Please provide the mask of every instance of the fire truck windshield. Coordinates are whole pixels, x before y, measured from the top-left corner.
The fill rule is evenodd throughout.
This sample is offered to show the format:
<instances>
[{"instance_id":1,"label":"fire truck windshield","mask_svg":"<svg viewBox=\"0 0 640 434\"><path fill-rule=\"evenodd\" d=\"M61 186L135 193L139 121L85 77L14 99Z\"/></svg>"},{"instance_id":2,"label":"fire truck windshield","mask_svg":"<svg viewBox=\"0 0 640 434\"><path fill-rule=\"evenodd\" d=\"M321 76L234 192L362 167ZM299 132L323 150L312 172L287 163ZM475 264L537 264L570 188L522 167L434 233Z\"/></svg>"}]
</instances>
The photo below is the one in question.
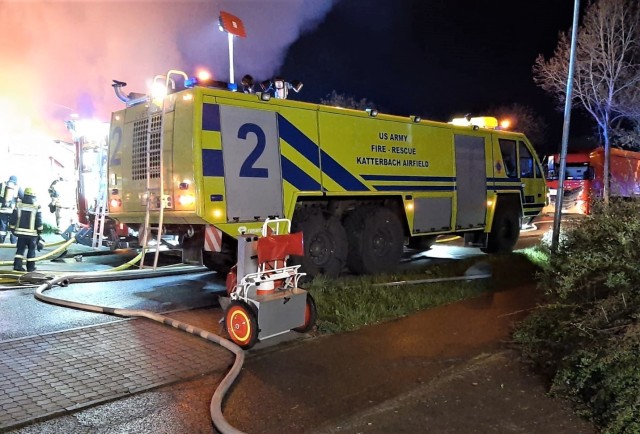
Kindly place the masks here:
<instances>
[{"instance_id":1,"label":"fire truck windshield","mask_svg":"<svg viewBox=\"0 0 640 434\"><path fill-rule=\"evenodd\" d=\"M565 180L587 180L593 178L593 169L589 166L583 163L578 164L574 164L568 163L565 169ZM548 180L557 180L559 176L559 170L549 170L547 177Z\"/></svg>"}]
</instances>

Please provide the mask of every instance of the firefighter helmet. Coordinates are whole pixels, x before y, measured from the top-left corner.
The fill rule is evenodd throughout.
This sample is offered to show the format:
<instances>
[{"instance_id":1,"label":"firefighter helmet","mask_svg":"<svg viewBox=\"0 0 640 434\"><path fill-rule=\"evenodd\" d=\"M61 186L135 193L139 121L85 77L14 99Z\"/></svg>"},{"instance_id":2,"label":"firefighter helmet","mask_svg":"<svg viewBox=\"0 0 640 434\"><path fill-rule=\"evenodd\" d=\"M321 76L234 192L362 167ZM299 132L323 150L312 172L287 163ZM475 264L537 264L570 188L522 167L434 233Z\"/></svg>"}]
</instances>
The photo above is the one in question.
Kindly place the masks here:
<instances>
[{"instance_id":1,"label":"firefighter helmet","mask_svg":"<svg viewBox=\"0 0 640 434\"><path fill-rule=\"evenodd\" d=\"M32 188L30 187L26 187L24 191L24 195L33 196L35 196L35 194Z\"/></svg>"}]
</instances>

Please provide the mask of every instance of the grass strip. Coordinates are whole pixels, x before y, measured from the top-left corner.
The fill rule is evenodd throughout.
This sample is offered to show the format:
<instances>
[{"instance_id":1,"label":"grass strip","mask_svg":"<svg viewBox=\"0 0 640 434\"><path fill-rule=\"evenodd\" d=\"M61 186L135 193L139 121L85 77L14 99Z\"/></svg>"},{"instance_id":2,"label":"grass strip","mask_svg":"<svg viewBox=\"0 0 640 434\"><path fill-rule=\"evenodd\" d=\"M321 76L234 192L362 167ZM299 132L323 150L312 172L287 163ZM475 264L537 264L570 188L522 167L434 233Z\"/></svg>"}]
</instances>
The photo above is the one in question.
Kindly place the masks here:
<instances>
[{"instance_id":1,"label":"grass strip","mask_svg":"<svg viewBox=\"0 0 640 434\"><path fill-rule=\"evenodd\" d=\"M438 264L428 264L400 273L365 276L346 276L336 279L329 279L319 276L305 286L315 299L318 310L318 330L322 333L336 333L354 330L366 325L374 324L403 317L420 310L435 307L478 296L487 291L496 291L534 281L534 275L538 268L525 253L516 252L504 255L486 255ZM373 287L374 283L462 276L467 269L482 262L487 263L491 270L492 277L487 279L465 280L409 285L379 286Z\"/></svg>"}]
</instances>

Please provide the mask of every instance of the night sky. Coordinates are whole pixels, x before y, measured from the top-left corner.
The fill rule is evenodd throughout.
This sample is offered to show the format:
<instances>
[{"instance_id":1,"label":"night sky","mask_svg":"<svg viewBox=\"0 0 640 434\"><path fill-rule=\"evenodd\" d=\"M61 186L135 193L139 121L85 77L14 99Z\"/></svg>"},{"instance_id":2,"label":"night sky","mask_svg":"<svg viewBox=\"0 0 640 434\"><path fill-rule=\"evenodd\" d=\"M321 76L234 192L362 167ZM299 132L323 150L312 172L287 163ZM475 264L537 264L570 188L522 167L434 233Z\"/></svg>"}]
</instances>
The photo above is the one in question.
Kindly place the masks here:
<instances>
[{"instance_id":1,"label":"night sky","mask_svg":"<svg viewBox=\"0 0 640 434\"><path fill-rule=\"evenodd\" d=\"M416 0L59 0L0 1L0 137L1 141L33 142L33 132L51 130L48 135L64 139L64 121L73 113L107 122L111 112L123 107L111 88L113 78L129 83L125 91L146 92L152 77L174 68L192 74L201 68L209 70L217 80L229 81L228 45L226 34L217 29L220 10L239 16L247 28L247 38L236 39L234 61L236 82L246 73L261 81L278 75L305 83L300 94L291 93L289 97L316 103L333 91L373 102L380 111L400 115L418 114L427 119L446 121L465 115L491 115L488 108L516 103L532 107L550 126L545 143L533 143L540 152L559 147L563 112L556 110L554 101L533 83L532 67L539 52L549 56L555 48L559 31L567 31L572 23L573 0L504 1ZM581 122L576 114L572 119L572 133L592 131L593 122Z\"/></svg>"},{"instance_id":2,"label":"night sky","mask_svg":"<svg viewBox=\"0 0 640 434\"><path fill-rule=\"evenodd\" d=\"M341 0L336 4L316 30L301 37L289 49L281 72L287 79L299 79L305 83L303 90L292 98L316 101L333 91L371 100L383 112L402 115L417 114L429 119L444 121L469 113L486 116L488 107L517 103L529 106L546 119L549 127L546 144L534 144L541 152L557 147L561 141L563 113L555 108L555 102L533 82L532 69L536 56L541 53L548 57L556 46L559 31L566 31L571 26L573 14L573 0L541 0L533 2L496 1L488 2L458 0L438 1L416 0ZM576 113L572 119L572 136L590 131L591 125Z\"/></svg>"}]
</instances>

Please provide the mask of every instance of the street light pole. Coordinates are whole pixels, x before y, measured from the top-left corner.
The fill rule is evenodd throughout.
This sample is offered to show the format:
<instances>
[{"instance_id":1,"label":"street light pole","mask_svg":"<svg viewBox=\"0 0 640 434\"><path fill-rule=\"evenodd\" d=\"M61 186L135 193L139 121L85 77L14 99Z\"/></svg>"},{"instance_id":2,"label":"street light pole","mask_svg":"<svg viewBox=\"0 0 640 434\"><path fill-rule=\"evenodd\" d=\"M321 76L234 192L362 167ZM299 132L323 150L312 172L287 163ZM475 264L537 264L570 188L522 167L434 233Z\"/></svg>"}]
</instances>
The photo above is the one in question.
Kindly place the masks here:
<instances>
[{"instance_id":1,"label":"street light pole","mask_svg":"<svg viewBox=\"0 0 640 434\"><path fill-rule=\"evenodd\" d=\"M559 165L560 165L557 193L556 198L552 237L551 250L556 253L559 241L560 226L562 214L562 208L564 193L564 184L566 168L566 161L568 142L572 99L573 85L573 78L575 66L575 54L577 42L577 35L579 16L579 0L574 0L574 8L573 23L569 65L567 83L566 99L565 104L563 130Z\"/></svg>"}]
</instances>

